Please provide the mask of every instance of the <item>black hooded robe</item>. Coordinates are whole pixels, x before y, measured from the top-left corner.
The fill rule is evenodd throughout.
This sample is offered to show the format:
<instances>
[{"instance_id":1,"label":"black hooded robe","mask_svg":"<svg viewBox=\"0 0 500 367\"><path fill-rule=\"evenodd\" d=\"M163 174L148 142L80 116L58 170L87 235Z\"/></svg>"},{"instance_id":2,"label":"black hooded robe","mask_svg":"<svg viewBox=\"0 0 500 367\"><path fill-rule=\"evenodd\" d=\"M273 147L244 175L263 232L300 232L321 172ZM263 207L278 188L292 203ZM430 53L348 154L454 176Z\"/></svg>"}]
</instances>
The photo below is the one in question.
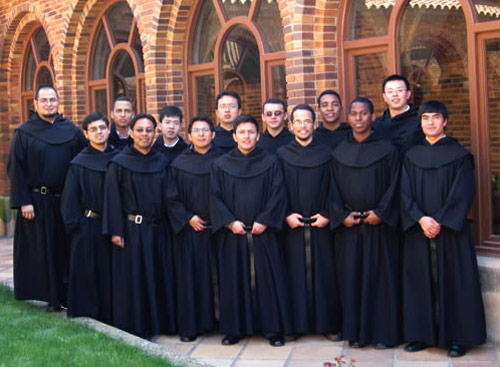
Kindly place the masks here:
<instances>
[{"instance_id":1,"label":"black hooded robe","mask_svg":"<svg viewBox=\"0 0 500 367\"><path fill-rule=\"evenodd\" d=\"M276 154L277 150L282 146L287 144L294 140L294 136L285 126L280 133L274 137L266 130L260 137L259 141L256 146L272 154Z\"/></svg>"},{"instance_id":2,"label":"black hooded robe","mask_svg":"<svg viewBox=\"0 0 500 367\"><path fill-rule=\"evenodd\" d=\"M314 131L313 136L316 141L325 145L330 148L331 151L335 150L335 149L342 141L346 139L351 131L350 125L346 123L342 123L334 130L330 130L326 128L321 123Z\"/></svg>"},{"instance_id":3,"label":"black hooded robe","mask_svg":"<svg viewBox=\"0 0 500 367\"><path fill-rule=\"evenodd\" d=\"M213 144L221 149L225 152L229 152L230 151L236 147L236 143L233 138L233 136L234 130L227 130L223 128L219 125L218 124L215 128L215 132L216 134L214 139L213 140Z\"/></svg>"},{"instance_id":4,"label":"black hooded robe","mask_svg":"<svg viewBox=\"0 0 500 367\"><path fill-rule=\"evenodd\" d=\"M188 146L184 140L180 137L176 144L174 146L170 147L165 146L164 141L162 136L159 136L155 142L152 148L157 150L157 151L166 155L168 160L171 162L188 147Z\"/></svg>"},{"instance_id":5,"label":"black hooded robe","mask_svg":"<svg viewBox=\"0 0 500 367\"><path fill-rule=\"evenodd\" d=\"M467 218L475 193L474 165L472 156L453 138L447 137L431 145L425 140L408 151L403 160L401 191L402 221L404 232L402 276L403 282L403 307L404 339L408 341L419 341L431 346L448 347L453 344L467 347L480 345L485 342L486 334L484 311L479 280L476 256L470 227ZM430 216L441 224L441 231L435 239L436 243L439 297L438 301L439 309L438 325L435 324L435 307L433 293L432 269L429 240L423 233L418 221L423 216Z\"/></svg>"}]
</instances>

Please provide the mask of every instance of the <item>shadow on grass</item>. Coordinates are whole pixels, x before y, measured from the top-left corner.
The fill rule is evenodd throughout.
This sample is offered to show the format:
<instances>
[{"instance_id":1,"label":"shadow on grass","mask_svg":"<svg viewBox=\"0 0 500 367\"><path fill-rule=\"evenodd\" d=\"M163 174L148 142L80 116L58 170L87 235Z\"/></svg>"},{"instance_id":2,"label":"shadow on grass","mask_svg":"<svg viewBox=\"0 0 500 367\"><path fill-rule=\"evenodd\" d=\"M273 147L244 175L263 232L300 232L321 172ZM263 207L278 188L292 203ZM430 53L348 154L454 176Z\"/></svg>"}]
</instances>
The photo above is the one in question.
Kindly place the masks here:
<instances>
[{"instance_id":1,"label":"shadow on grass","mask_svg":"<svg viewBox=\"0 0 500 367\"><path fill-rule=\"evenodd\" d=\"M139 349L130 346L120 340L113 339L86 326L72 322L59 314L47 313L45 310L23 301L15 301L13 291L5 285L0 284L0 367L14 366L27 367L90 366L95 367L106 366L139 366L144 367L155 366L181 366L170 363L159 357L151 356Z\"/></svg>"}]
</instances>

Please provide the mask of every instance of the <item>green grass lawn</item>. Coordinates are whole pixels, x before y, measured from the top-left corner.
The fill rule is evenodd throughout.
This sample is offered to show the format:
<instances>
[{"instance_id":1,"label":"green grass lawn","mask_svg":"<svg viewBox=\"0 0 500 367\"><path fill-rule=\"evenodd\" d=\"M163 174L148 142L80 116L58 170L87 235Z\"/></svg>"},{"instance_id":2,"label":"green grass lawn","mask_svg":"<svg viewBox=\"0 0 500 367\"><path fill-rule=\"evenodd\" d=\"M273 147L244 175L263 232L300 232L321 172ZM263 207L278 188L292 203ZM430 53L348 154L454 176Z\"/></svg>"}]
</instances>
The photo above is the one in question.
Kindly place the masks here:
<instances>
[{"instance_id":1,"label":"green grass lawn","mask_svg":"<svg viewBox=\"0 0 500 367\"><path fill-rule=\"evenodd\" d=\"M90 366L94 367L109 366L138 366L142 367L157 366L176 366L158 357L150 356L141 350L128 345L120 340L113 339L86 326L72 322L59 314L52 314L29 303L15 300L12 291L4 285L0 284L0 367L14 366L25 367Z\"/></svg>"}]
</instances>

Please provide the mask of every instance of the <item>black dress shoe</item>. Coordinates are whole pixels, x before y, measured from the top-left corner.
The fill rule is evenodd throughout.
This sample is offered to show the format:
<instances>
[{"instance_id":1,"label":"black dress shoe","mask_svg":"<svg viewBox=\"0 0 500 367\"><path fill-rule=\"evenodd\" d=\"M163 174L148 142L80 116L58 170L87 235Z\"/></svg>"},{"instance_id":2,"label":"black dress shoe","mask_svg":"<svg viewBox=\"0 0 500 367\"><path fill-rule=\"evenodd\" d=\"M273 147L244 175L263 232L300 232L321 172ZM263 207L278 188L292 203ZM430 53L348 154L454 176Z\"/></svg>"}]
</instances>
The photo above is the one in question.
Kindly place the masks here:
<instances>
[{"instance_id":1,"label":"black dress shoe","mask_svg":"<svg viewBox=\"0 0 500 367\"><path fill-rule=\"evenodd\" d=\"M448 351L448 355L451 357L461 357L465 355L466 353L466 348L462 346L454 344L455 345L451 345Z\"/></svg>"},{"instance_id":2,"label":"black dress shoe","mask_svg":"<svg viewBox=\"0 0 500 367\"><path fill-rule=\"evenodd\" d=\"M349 347L354 348L361 348L365 346L363 345L357 341L349 341Z\"/></svg>"},{"instance_id":3,"label":"black dress shoe","mask_svg":"<svg viewBox=\"0 0 500 367\"><path fill-rule=\"evenodd\" d=\"M196 338L196 336L180 336L180 341L183 342L191 342L195 340Z\"/></svg>"},{"instance_id":4,"label":"black dress shoe","mask_svg":"<svg viewBox=\"0 0 500 367\"><path fill-rule=\"evenodd\" d=\"M376 343L373 345L374 349L382 350L385 349L389 349L393 347L385 343L381 342L378 343Z\"/></svg>"},{"instance_id":5,"label":"black dress shoe","mask_svg":"<svg viewBox=\"0 0 500 367\"><path fill-rule=\"evenodd\" d=\"M428 348L428 347L425 343L416 341L415 341L407 344L404 348L405 351L410 352L417 352Z\"/></svg>"},{"instance_id":6,"label":"black dress shoe","mask_svg":"<svg viewBox=\"0 0 500 367\"><path fill-rule=\"evenodd\" d=\"M342 336L341 332L337 332L339 333L329 334L324 334L325 338L333 342L337 342L342 340Z\"/></svg>"},{"instance_id":7,"label":"black dress shoe","mask_svg":"<svg viewBox=\"0 0 500 367\"><path fill-rule=\"evenodd\" d=\"M284 338L281 336L271 336L273 337L269 337L269 344L272 346L277 347L284 346L285 344Z\"/></svg>"},{"instance_id":8,"label":"black dress shoe","mask_svg":"<svg viewBox=\"0 0 500 367\"><path fill-rule=\"evenodd\" d=\"M223 339L221 343L223 345L232 345L237 344L240 340L241 338L237 336L226 335Z\"/></svg>"}]
</instances>

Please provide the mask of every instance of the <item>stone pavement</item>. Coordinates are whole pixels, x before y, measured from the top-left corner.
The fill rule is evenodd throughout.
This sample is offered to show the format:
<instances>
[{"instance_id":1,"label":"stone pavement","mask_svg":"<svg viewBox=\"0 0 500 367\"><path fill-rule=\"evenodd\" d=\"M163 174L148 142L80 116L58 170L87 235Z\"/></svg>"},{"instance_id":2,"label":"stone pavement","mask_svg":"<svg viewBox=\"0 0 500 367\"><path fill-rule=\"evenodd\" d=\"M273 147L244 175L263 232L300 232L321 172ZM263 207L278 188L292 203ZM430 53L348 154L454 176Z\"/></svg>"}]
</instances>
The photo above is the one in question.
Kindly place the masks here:
<instances>
[{"instance_id":1,"label":"stone pavement","mask_svg":"<svg viewBox=\"0 0 500 367\"><path fill-rule=\"evenodd\" d=\"M200 365L222 367L322 367L324 362L333 362L335 357L345 355L350 359L355 359L355 367L500 367L500 347L491 343L469 351L464 357L455 359L447 357L446 351L434 348L415 353L407 353L400 347L387 350L376 350L370 347L359 349L349 348L346 342L333 343L327 340L322 336L310 336L301 338L294 342L289 342L283 347L271 347L265 338L257 337L244 339L234 346L222 346L220 343L222 335L214 334L198 338L195 342L183 343L179 341L178 337L170 336L161 336L155 341L159 347L165 349L166 355L179 355L179 360L188 361L190 365L196 364ZM12 237L2 237L0 241L0 282L13 286L12 261Z\"/></svg>"}]
</instances>

